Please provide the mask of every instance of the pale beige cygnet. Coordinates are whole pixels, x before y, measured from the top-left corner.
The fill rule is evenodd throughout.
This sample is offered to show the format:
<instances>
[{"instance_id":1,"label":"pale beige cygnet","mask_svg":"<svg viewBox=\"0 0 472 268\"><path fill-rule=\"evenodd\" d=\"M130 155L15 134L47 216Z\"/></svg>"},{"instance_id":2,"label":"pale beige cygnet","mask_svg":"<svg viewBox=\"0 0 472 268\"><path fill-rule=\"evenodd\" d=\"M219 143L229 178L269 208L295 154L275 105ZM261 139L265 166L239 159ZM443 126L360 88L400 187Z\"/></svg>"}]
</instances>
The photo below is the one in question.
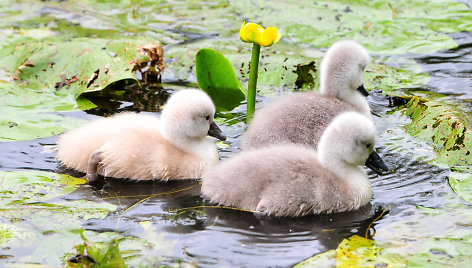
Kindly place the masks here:
<instances>
[{"instance_id":1,"label":"pale beige cygnet","mask_svg":"<svg viewBox=\"0 0 472 268\"><path fill-rule=\"evenodd\" d=\"M209 96L201 90L181 90L171 96L164 107L160 119L154 116L129 112L120 113L111 117L96 120L84 126L61 135L57 142L57 158L64 166L86 173L89 183L94 183L99 174L107 177L124 178L135 180L167 180L200 178L203 171L209 166L219 161L215 143L206 136L209 135L222 140L226 139L214 121L215 107Z\"/></svg>"},{"instance_id":2,"label":"pale beige cygnet","mask_svg":"<svg viewBox=\"0 0 472 268\"><path fill-rule=\"evenodd\" d=\"M368 203L372 197L371 185L366 173L361 165L365 164L377 172L385 171L389 169L375 151L376 131L372 121L362 114L355 112L347 112L336 117L323 134L320 140L318 152L312 148L298 144L278 144L256 149L244 151L227 160L221 162L205 171L202 177L202 194L207 200L220 205L261 212L268 215L280 217L293 217L314 214L340 212L354 210Z\"/></svg>"},{"instance_id":3,"label":"pale beige cygnet","mask_svg":"<svg viewBox=\"0 0 472 268\"><path fill-rule=\"evenodd\" d=\"M313 92L295 93L272 103L256 111L254 116L247 130L242 136L242 149L256 148L279 143L297 143L316 147L323 132L334 117L343 112L350 111L358 111L370 117L370 109L365 97L368 93L363 86L364 69L370 61L369 53L362 46L355 42L346 40L335 43L328 50L322 61L320 71L320 93Z\"/></svg>"}]
</instances>

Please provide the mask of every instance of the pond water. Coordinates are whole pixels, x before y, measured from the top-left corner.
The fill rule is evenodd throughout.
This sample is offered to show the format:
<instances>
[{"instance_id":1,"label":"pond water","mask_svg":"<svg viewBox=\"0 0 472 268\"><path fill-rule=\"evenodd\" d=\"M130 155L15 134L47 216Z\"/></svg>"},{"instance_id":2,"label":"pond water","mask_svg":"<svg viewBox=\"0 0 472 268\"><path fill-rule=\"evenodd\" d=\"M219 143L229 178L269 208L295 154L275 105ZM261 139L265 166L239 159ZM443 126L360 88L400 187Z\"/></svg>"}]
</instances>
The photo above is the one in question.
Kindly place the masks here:
<instances>
[{"instance_id":1,"label":"pond water","mask_svg":"<svg viewBox=\"0 0 472 268\"><path fill-rule=\"evenodd\" d=\"M410 120L394 107L389 107L389 100L375 89L368 100L372 108L379 116L375 118L379 136L377 150L394 172L380 177L369 171L375 197L369 204L357 211L332 215L313 216L296 219L260 219L251 213L219 208L201 207L207 204L202 201L199 182L154 182L138 183L109 179L101 191L83 184L75 192L55 198L57 202L71 202L77 200L88 200L96 202L105 202L115 205L118 209L102 218L90 218L81 223L81 228L96 232L114 232L150 240L149 231L160 235L164 254L172 260L179 259L204 267L288 267L319 253L336 248L342 240L356 234L384 241L395 241L413 244L433 234L465 229L461 213L449 207L455 204L470 210L470 205L456 196L448 184L449 169L426 164L436 156L431 146L412 137L402 129ZM464 32L450 35L459 43L458 49L444 50L426 55L405 55L392 57L391 62L402 62L402 58L414 59L431 78L429 84L423 90L445 94L451 99L472 110L472 33ZM54 158L55 154L44 149L56 143L56 137L5 143L0 143L0 167L1 171L36 170L62 173ZM119 100L88 112L75 112L66 115L92 121L98 116L124 110L136 110L156 113L169 95L176 90L194 86L175 78L172 74L164 73L162 84L150 86L146 89L146 94L130 94ZM241 107L231 113L235 117L230 119L220 118L220 127L228 135L227 146L219 149L221 159L228 158L239 150L239 138L245 126L242 122L245 110ZM61 263L59 259L26 258L37 249L17 245L2 249L2 255L9 255L0 262L12 263L25 261L55 266ZM440 209L445 221L435 225L427 215L419 212L418 207ZM271 97L259 97L259 107L271 101ZM71 246L65 252L74 252ZM149 223L145 229L143 222ZM131 85L129 92L135 90Z\"/></svg>"}]
</instances>

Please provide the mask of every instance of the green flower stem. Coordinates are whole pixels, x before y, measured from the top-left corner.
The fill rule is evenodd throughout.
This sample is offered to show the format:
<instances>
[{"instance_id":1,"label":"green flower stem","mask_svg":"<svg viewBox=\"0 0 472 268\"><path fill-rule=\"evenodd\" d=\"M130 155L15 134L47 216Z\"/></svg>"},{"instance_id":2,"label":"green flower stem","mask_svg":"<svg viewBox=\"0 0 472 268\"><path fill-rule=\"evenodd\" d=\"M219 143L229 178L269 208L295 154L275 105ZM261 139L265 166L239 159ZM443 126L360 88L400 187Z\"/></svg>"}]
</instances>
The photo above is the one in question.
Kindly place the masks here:
<instances>
[{"instance_id":1,"label":"green flower stem","mask_svg":"<svg viewBox=\"0 0 472 268\"><path fill-rule=\"evenodd\" d=\"M256 94L258 71L260 51L261 46L258 44L254 43L253 46L252 55L250 65L249 80L248 85L247 108L246 124L249 124L250 120L251 120L255 110Z\"/></svg>"}]
</instances>

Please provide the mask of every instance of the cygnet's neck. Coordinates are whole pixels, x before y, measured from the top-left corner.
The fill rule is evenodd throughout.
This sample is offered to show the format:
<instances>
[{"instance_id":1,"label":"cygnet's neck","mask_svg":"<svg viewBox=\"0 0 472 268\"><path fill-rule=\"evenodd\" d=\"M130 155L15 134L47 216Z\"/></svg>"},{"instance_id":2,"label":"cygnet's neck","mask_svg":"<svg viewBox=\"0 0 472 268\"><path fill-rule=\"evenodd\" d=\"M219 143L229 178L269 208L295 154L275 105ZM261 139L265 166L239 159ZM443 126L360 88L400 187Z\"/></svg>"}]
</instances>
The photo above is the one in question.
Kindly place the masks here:
<instances>
[{"instance_id":1,"label":"cygnet's neck","mask_svg":"<svg viewBox=\"0 0 472 268\"><path fill-rule=\"evenodd\" d=\"M210 162L214 162L218 160L218 155L214 143L209 140L206 136L202 137L190 137L184 134L184 132L171 126L165 126L165 121L161 121L161 133L164 138L173 145L178 148L184 152L188 153L193 154L199 157L206 163Z\"/></svg>"},{"instance_id":2,"label":"cygnet's neck","mask_svg":"<svg viewBox=\"0 0 472 268\"><path fill-rule=\"evenodd\" d=\"M366 99L366 97L362 96L356 89L352 89L347 86L349 85L342 86L341 87L337 81L325 81L321 85L320 93L326 96L331 96L337 98L350 104L357 108L359 111L370 118L371 114L370 108Z\"/></svg>"},{"instance_id":3,"label":"cygnet's neck","mask_svg":"<svg viewBox=\"0 0 472 268\"><path fill-rule=\"evenodd\" d=\"M371 184L366 173L362 167L350 164L340 159L335 159L321 156L320 161L323 166L324 167L332 172L335 176L346 184L348 190L345 194L354 198L358 204L364 204L370 201L372 195L372 191Z\"/></svg>"}]
</instances>

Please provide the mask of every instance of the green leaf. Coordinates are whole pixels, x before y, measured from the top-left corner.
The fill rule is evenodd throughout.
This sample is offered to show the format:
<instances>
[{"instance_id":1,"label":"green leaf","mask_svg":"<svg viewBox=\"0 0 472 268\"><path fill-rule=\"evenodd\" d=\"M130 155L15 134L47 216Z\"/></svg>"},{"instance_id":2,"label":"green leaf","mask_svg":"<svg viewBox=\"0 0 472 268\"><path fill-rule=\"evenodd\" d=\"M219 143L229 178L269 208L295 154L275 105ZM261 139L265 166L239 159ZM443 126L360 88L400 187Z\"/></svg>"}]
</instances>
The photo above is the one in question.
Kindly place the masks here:
<instances>
[{"instance_id":1,"label":"green leaf","mask_svg":"<svg viewBox=\"0 0 472 268\"><path fill-rule=\"evenodd\" d=\"M429 1L425 0L415 1L402 0L393 2L388 0L358 1L347 1L343 0L331 1L281 1L243 0L231 2L235 11L249 18L257 18L257 22L265 27L270 26L276 26L280 28L284 40L289 40L295 43L302 43L317 47L329 47L333 42L343 39L357 40L363 43L369 51L387 54L430 53L438 50L458 47L457 43L449 36L442 34L463 31L470 31L472 27L472 14L469 7L465 4L447 0ZM389 3L397 11L395 12L390 8Z\"/></svg>"},{"instance_id":2,"label":"green leaf","mask_svg":"<svg viewBox=\"0 0 472 268\"><path fill-rule=\"evenodd\" d=\"M301 268L320 267L331 267L335 266L336 254L336 250L333 249L316 255L297 264L292 268Z\"/></svg>"},{"instance_id":3,"label":"green leaf","mask_svg":"<svg viewBox=\"0 0 472 268\"><path fill-rule=\"evenodd\" d=\"M462 238L461 239L453 238L430 238L425 242L421 251L409 258L407 267L430 267L434 268L438 267L468 267L472 261L472 242Z\"/></svg>"},{"instance_id":4,"label":"green leaf","mask_svg":"<svg viewBox=\"0 0 472 268\"><path fill-rule=\"evenodd\" d=\"M59 134L66 130L80 126L86 121L81 119L55 113L58 111L64 111L77 110L73 96L59 96L53 93L43 92L20 87L11 82L7 82L1 84L0 91L0 114L8 115L0 118L0 142L29 140L47 137Z\"/></svg>"},{"instance_id":5,"label":"green leaf","mask_svg":"<svg viewBox=\"0 0 472 268\"><path fill-rule=\"evenodd\" d=\"M337 267L404 267L406 263L405 259L398 255L393 253L383 254L383 248L374 241L369 239L354 235L342 241L336 250L331 250L314 256L296 265L297 268L310 267L328 267L333 266L333 262L335 261Z\"/></svg>"},{"instance_id":6,"label":"green leaf","mask_svg":"<svg viewBox=\"0 0 472 268\"><path fill-rule=\"evenodd\" d=\"M400 97L410 95L409 90L415 90L428 84L430 78L428 74L424 73L416 62L412 61L408 61L401 64L401 68L397 68L391 67L385 64L375 63L368 64L364 74L365 76L364 80L366 89L370 90L375 89L382 90L382 95L396 96Z\"/></svg>"},{"instance_id":7,"label":"green leaf","mask_svg":"<svg viewBox=\"0 0 472 268\"><path fill-rule=\"evenodd\" d=\"M17 227L12 224L0 223L0 246L4 247L5 246L21 245L36 238L34 233L30 230L23 228Z\"/></svg>"},{"instance_id":8,"label":"green leaf","mask_svg":"<svg viewBox=\"0 0 472 268\"><path fill-rule=\"evenodd\" d=\"M66 130L77 127L83 124L85 120L55 114L45 113L43 114L35 112L23 111L19 111L9 114L8 119L0 119L0 142L31 140L52 136L60 134Z\"/></svg>"},{"instance_id":9,"label":"green leaf","mask_svg":"<svg viewBox=\"0 0 472 268\"><path fill-rule=\"evenodd\" d=\"M16 205L43 202L50 199L70 193L76 190L80 184L84 184L85 180L76 178L65 174L57 174L41 171L0 171L0 194L1 198L0 205L0 209L8 209L12 205Z\"/></svg>"},{"instance_id":10,"label":"green leaf","mask_svg":"<svg viewBox=\"0 0 472 268\"><path fill-rule=\"evenodd\" d=\"M458 194L458 196L467 201L472 203L472 174L469 170L469 172L451 172L449 176L449 184L454 191Z\"/></svg>"},{"instance_id":11,"label":"green leaf","mask_svg":"<svg viewBox=\"0 0 472 268\"><path fill-rule=\"evenodd\" d=\"M245 98L245 92L242 86L239 82L234 73L233 67L226 57L218 51L210 49L202 49L197 52L195 59L196 63L196 73L199 87L204 91L207 92L214 102L218 111L229 111L237 107Z\"/></svg>"},{"instance_id":12,"label":"green leaf","mask_svg":"<svg viewBox=\"0 0 472 268\"><path fill-rule=\"evenodd\" d=\"M472 129L472 119L470 115L462 111L459 106L436 100L428 100L418 97L413 97L405 106L404 114L411 118L412 122L406 126L406 131L410 134L428 142L432 143L438 154L434 162L439 165L454 166L469 165L472 161Z\"/></svg>"},{"instance_id":13,"label":"green leaf","mask_svg":"<svg viewBox=\"0 0 472 268\"><path fill-rule=\"evenodd\" d=\"M37 41L28 39L15 46L4 47L0 54L7 55L0 60L0 65L4 66L6 71L12 74L17 83L20 83L22 87L37 90L43 90L62 95L71 95L77 97L84 92L101 90L114 82L125 79L136 79L132 71L133 67L132 62L144 59L136 50L137 42L132 41L80 38L65 40L57 37L44 39Z\"/></svg>"}]
</instances>

